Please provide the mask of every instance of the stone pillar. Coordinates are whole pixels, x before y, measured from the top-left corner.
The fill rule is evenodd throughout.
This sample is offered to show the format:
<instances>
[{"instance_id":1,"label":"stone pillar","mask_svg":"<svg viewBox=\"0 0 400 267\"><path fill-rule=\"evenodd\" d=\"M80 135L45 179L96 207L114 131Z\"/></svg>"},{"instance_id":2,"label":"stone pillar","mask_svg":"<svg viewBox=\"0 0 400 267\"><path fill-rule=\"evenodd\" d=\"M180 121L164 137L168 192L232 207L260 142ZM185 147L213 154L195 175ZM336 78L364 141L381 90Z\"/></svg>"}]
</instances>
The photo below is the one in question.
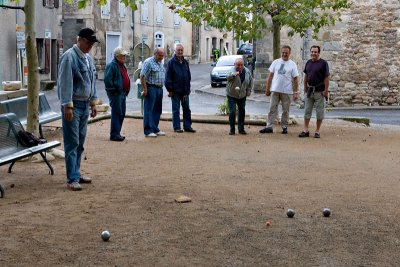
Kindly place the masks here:
<instances>
[{"instance_id":1,"label":"stone pillar","mask_svg":"<svg viewBox=\"0 0 400 267\"><path fill-rule=\"evenodd\" d=\"M271 64L273 60L272 49L273 42L272 41L272 34L265 31L263 38L258 40L253 43L255 43L256 55L255 69L253 73L254 77L254 92L265 92L265 88L266 80L268 76L268 69Z\"/></svg>"}]
</instances>

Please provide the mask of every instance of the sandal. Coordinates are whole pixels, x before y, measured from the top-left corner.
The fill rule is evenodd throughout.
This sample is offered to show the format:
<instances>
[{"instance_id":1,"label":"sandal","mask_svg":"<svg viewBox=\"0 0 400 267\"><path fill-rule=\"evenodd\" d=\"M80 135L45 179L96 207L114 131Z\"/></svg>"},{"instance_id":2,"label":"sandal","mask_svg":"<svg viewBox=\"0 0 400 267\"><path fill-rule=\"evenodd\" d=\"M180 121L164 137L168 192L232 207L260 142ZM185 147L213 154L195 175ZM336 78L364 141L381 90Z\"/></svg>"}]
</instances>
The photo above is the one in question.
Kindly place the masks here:
<instances>
[{"instance_id":1,"label":"sandal","mask_svg":"<svg viewBox=\"0 0 400 267\"><path fill-rule=\"evenodd\" d=\"M303 131L297 136L301 138L308 137L309 137L309 132L305 132Z\"/></svg>"}]
</instances>

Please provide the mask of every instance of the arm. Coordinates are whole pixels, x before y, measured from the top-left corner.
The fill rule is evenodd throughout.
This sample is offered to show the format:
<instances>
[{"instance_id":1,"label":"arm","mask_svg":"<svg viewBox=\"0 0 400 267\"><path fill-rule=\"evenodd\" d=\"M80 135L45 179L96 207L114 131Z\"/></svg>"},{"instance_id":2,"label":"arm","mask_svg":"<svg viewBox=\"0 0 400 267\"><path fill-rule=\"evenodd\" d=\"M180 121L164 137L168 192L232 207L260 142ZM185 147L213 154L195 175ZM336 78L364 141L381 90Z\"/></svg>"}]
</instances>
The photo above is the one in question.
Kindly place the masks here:
<instances>
[{"instance_id":1,"label":"arm","mask_svg":"<svg viewBox=\"0 0 400 267\"><path fill-rule=\"evenodd\" d=\"M323 96L326 97L328 96L329 82L329 80L330 76L326 76L324 80L324 87Z\"/></svg>"},{"instance_id":2,"label":"arm","mask_svg":"<svg viewBox=\"0 0 400 267\"><path fill-rule=\"evenodd\" d=\"M304 94L307 94L307 91L308 77L306 73L304 76L303 86L304 84Z\"/></svg>"},{"instance_id":3,"label":"arm","mask_svg":"<svg viewBox=\"0 0 400 267\"><path fill-rule=\"evenodd\" d=\"M298 77L300 76L296 76L295 78L294 76L293 83L293 99L295 102L298 98L299 86L299 81Z\"/></svg>"},{"instance_id":4,"label":"arm","mask_svg":"<svg viewBox=\"0 0 400 267\"><path fill-rule=\"evenodd\" d=\"M271 91L270 90L272 82L274 75L274 73L272 72L270 72L267 80L266 87L266 96L270 96L271 95Z\"/></svg>"},{"instance_id":5,"label":"arm","mask_svg":"<svg viewBox=\"0 0 400 267\"><path fill-rule=\"evenodd\" d=\"M64 119L67 121L71 121L73 117L73 104L72 100L73 86L73 80L72 59L65 54L65 58L62 58L59 69L58 78L58 94L64 113Z\"/></svg>"},{"instance_id":6,"label":"arm","mask_svg":"<svg viewBox=\"0 0 400 267\"><path fill-rule=\"evenodd\" d=\"M239 75L239 72L237 71L233 68L227 73L227 80L230 81L234 79L235 79L236 76Z\"/></svg>"},{"instance_id":7,"label":"arm","mask_svg":"<svg viewBox=\"0 0 400 267\"><path fill-rule=\"evenodd\" d=\"M171 67L172 63L173 62L169 61L166 68L165 79L165 86L168 92L168 97L171 97L173 94L173 88L174 72L172 66Z\"/></svg>"},{"instance_id":8,"label":"arm","mask_svg":"<svg viewBox=\"0 0 400 267\"><path fill-rule=\"evenodd\" d=\"M250 96L251 94L251 92L253 88L253 78L250 72L251 71L248 71L249 77L250 82L249 83L248 87L246 89L246 96Z\"/></svg>"}]
</instances>

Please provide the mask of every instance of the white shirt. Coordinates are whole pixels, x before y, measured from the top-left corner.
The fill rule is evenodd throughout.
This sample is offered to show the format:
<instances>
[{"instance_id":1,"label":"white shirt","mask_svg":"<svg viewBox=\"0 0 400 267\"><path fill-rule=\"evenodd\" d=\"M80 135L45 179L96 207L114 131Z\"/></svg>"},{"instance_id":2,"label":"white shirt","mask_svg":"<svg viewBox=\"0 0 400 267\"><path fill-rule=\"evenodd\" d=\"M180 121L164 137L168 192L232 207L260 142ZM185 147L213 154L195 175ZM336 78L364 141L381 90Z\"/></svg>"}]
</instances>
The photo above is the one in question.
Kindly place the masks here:
<instances>
[{"instance_id":1,"label":"white shirt","mask_svg":"<svg viewBox=\"0 0 400 267\"><path fill-rule=\"evenodd\" d=\"M270 72L274 74L271 87L271 92L276 92L288 94L293 94L293 78L298 77L299 73L295 62L291 60L285 61L281 58L273 61L269 69Z\"/></svg>"}]
</instances>

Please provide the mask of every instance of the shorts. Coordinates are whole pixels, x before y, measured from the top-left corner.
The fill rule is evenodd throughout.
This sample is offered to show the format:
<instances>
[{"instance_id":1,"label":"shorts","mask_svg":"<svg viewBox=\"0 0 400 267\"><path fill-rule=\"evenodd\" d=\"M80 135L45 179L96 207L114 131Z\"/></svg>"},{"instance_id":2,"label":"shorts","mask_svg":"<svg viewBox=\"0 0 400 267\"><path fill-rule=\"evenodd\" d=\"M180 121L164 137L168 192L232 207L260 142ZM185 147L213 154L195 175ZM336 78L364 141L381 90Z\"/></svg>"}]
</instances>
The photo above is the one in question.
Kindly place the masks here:
<instances>
[{"instance_id":1,"label":"shorts","mask_svg":"<svg viewBox=\"0 0 400 267\"><path fill-rule=\"evenodd\" d=\"M316 110L316 116L317 120L323 120L324 118L325 104L325 97L323 96L323 92L313 92L309 97L307 96L305 100L305 112L304 119L311 119L312 114L312 110L315 104Z\"/></svg>"}]
</instances>

